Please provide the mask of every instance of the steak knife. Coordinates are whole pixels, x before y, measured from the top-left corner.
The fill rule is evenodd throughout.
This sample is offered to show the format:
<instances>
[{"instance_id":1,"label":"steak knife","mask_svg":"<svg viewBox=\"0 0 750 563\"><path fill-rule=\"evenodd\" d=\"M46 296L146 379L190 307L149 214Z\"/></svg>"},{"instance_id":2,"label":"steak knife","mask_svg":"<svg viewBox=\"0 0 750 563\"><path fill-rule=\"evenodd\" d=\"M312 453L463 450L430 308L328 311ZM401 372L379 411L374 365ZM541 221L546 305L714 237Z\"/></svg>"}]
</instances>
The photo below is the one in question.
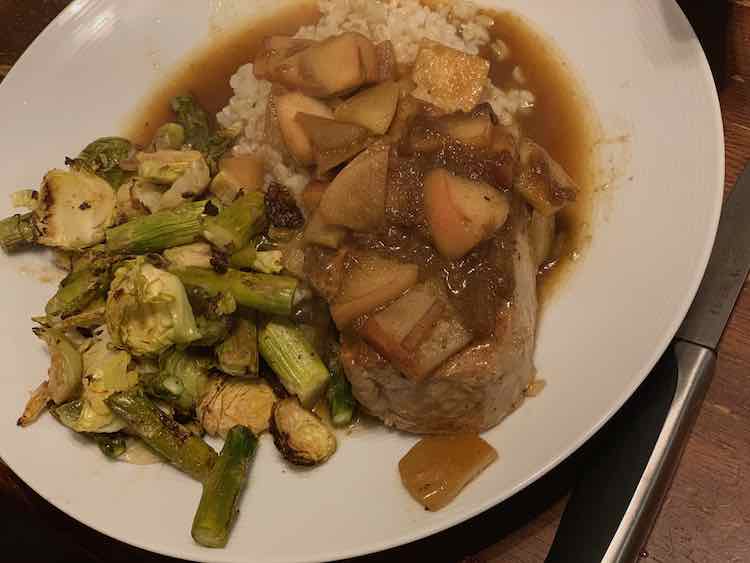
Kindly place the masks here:
<instances>
[{"instance_id":1,"label":"steak knife","mask_svg":"<svg viewBox=\"0 0 750 563\"><path fill-rule=\"evenodd\" d=\"M579 480L567 505L553 543L546 559L546 563L631 563L637 559L658 512L662 498L674 473L692 424L713 376L719 342L750 269L750 164L738 180L723 209L712 255L696 297L674 340L638 391L588 445Z\"/></svg>"}]
</instances>

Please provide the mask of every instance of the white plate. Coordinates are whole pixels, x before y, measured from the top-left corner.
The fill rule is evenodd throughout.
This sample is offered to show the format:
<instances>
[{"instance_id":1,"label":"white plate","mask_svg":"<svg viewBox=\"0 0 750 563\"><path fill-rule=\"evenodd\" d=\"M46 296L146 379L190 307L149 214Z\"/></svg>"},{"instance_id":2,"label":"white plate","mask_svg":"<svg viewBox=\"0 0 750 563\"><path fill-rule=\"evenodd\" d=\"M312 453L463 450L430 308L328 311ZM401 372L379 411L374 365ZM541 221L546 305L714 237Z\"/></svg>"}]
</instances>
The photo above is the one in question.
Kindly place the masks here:
<instances>
[{"instance_id":1,"label":"white plate","mask_svg":"<svg viewBox=\"0 0 750 563\"><path fill-rule=\"evenodd\" d=\"M0 260L0 333L4 373L0 383L0 456L37 492L75 518L120 540L169 555L207 561L237 562L251 560L274 562L326 560L365 553L412 541L458 523L502 501L555 466L594 433L632 393L662 353L691 302L708 259L719 215L724 171L722 124L715 90L703 52L674 0L625 2L593 0L507 0L493 5L518 10L553 38L584 82L609 136L629 135L630 143L617 165L622 173L598 208L592 246L542 320L536 361L548 388L486 436L500 452L500 459L441 513L427 513L409 498L398 480L397 460L416 440L381 428L344 438L333 460L313 471L294 471L281 463L267 435L262 442L232 539L225 550L205 550L192 543L189 532L201 487L170 467L138 467L104 461L97 449L85 446L48 417L24 431L14 423L30 391L44 376L48 361L41 345L32 337L30 316L39 312L54 288L38 282L28 272L40 272L43 257L24 255ZM208 2L181 2L178 12L170 0L77 0L35 41L0 87L0 154L4 160L0 178L4 190L37 185L42 174L97 136L119 133L122 122L156 82L193 47L209 38ZM1 211L11 212L4 197Z\"/></svg>"}]
</instances>

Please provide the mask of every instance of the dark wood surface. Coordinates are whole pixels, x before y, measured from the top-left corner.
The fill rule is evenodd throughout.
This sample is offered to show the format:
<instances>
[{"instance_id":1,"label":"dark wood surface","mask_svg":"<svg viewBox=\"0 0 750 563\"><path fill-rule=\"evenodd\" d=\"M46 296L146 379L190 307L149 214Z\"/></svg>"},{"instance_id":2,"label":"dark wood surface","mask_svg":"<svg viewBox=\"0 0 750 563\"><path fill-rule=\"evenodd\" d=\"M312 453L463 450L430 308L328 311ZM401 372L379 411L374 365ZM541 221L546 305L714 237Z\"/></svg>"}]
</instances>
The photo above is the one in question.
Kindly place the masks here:
<instances>
[{"instance_id":1,"label":"dark wood surface","mask_svg":"<svg viewBox=\"0 0 750 563\"><path fill-rule=\"evenodd\" d=\"M718 370L691 436L679 468L652 533L642 553L642 560L656 563L679 562L750 562L750 290L746 285L719 350ZM581 455L576 455L546 477L497 508L450 531L404 548L363 559L361 563L379 561L463 561L478 563L537 563L543 561L553 537L570 488L574 482ZM0 462L0 560L33 562L74 561L82 563L140 561L151 563L173 561L121 544L74 521L39 497ZM750 162L750 1L732 0L726 41L725 80L720 94L726 135L727 176L726 189L730 189L745 163ZM40 30L67 4L69 0L0 0L0 81Z\"/></svg>"}]
</instances>

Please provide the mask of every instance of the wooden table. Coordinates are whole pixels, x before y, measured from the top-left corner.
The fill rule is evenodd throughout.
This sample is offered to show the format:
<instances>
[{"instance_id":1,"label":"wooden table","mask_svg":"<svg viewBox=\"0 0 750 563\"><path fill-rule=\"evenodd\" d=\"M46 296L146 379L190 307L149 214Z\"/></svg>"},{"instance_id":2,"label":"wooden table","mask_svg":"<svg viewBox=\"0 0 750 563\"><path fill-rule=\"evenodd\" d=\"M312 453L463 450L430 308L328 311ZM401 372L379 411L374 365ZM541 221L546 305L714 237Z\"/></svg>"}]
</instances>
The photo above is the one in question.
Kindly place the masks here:
<instances>
[{"instance_id":1,"label":"wooden table","mask_svg":"<svg viewBox=\"0 0 750 563\"><path fill-rule=\"evenodd\" d=\"M750 562L750 290L746 285L720 348L717 373L696 424L676 476L650 538L642 554L643 562ZM544 560L581 460L575 455L549 475L500 506L452 530L404 548L363 559L361 563L379 561L449 561L538 563ZM34 493L4 465L0 464L0 508L3 524L0 528L0 554L16 553L15 561L133 562L161 563L174 560L156 556L114 541L75 522ZM721 99L727 143L726 190L730 189L744 164L750 161L750 1L731 0L727 61L727 84L722 88ZM70 0L0 0L0 81L35 36Z\"/></svg>"}]
</instances>

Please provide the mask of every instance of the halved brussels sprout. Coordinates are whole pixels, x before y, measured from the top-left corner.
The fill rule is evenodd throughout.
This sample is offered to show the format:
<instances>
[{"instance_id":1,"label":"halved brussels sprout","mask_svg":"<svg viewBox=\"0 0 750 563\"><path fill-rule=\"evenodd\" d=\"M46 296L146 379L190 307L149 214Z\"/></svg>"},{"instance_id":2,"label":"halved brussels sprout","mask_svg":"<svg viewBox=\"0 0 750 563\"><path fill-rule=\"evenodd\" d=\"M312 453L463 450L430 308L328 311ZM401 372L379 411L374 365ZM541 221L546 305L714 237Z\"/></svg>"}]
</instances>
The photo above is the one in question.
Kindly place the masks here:
<instances>
[{"instance_id":1,"label":"halved brussels sprout","mask_svg":"<svg viewBox=\"0 0 750 563\"><path fill-rule=\"evenodd\" d=\"M105 237L105 230L115 222L115 193L112 188L105 180L85 171L67 171L54 169L47 173L41 188L38 207L34 211L35 224L39 232L38 242L44 245L71 250L81 250L103 241Z\"/></svg>"},{"instance_id":2,"label":"halved brussels sprout","mask_svg":"<svg viewBox=\"0 0 750 563\"><path fill-rule=\"evenodd\" d=\"M117 270L108 295L106 312L107 322L115 346L127 348L136 356L158 355L175 344L188 344L200 338L195 319L184 288L178 277L155 267L140 257L126 263Z\"/></svg>"},{"instance_id":3,"label":"halved brussels sprout","mask_svg":"<svg viewBox=\"0 0 750 563\"><path fill-rule=\"evenodd\" d=\"M284 458L296 465L309 466L317 465L324 462L336 451L337 445L335 436L326 424L314 413L302 407L298 399L294 398L287 398L275 404L271 418L270 431L273 436L275 445Z\"/></svg>"},{"instance_id":4,"label":"halved brussels sprout","mask_svg":"<svg viewBox=\"0 0 750 563\"><path fill-rule=\"evenodd\" d=\"M80 416L70 427L77 432L116 432L125 428L125 422L111 412L105 401L112 393L129 389L138 384L138 372L128 370L131 358L126 351L112 349L110 335L103 329L83 355L83 389Z\"/></svg>"},{"instance_id":5,"label":"halved brussels sprout","mask_svg":"<svg viewBox=\"0 0 750 563\"><path fill-rule=\"evenodd\" d=\"M238 424L246 426L252 430L254 434L258 435L269 428L272 410L277 398L271 387L265 381L252 381L228 378L213 378L208 390L197 409L198 420L209 435L225 437L231 428Z\"/></svg>"}]
</instances>

